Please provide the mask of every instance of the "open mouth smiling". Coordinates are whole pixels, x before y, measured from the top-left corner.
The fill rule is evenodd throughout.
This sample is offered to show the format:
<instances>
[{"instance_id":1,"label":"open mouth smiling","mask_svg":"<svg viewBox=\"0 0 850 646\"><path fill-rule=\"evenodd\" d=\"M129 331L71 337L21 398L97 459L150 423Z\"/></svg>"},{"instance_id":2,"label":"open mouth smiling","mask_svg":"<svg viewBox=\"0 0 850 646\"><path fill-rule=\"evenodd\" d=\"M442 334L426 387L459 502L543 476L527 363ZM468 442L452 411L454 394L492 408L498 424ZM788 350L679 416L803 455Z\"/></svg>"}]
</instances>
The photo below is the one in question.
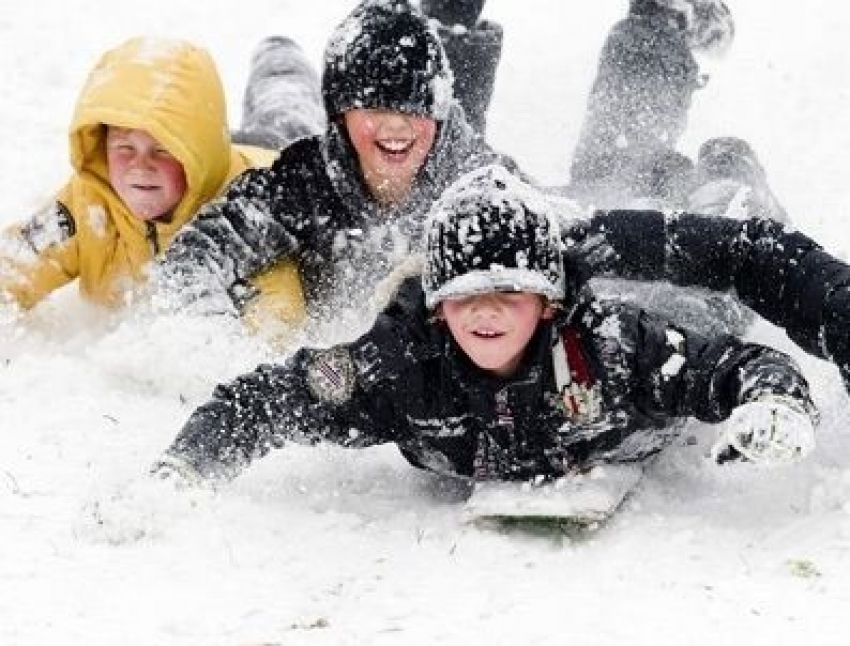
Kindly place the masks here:
<instances>
[{"instance_id":1,"label":"open mouth smiling","mask_svg":"<svg viewBox=\"0 0 850 646\"><path fill-rule=\"evenodd\" d=\"M386 140L376 141L375 144L379 151L385 156L392 158L404 158L412 149L416 140L394 140Z\"/></svg>"}]
</instances>

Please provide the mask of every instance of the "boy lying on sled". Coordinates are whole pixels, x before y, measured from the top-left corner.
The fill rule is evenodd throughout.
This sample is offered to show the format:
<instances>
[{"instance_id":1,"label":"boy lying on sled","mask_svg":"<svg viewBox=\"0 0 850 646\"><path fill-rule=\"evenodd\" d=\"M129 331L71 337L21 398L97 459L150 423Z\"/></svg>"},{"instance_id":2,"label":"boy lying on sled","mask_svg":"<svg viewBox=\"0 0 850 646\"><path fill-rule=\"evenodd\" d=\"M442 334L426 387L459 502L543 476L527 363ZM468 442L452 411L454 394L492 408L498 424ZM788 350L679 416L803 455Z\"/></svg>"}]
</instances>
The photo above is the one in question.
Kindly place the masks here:
<instances>
[{"instance_id":1,"label":"boy lying on sled","mask_svg":"<svg viewBox=\"0 0 850 646\"><path fill-rule=\"evenodd\" d=\"M627 303L600 301L578 284L561 240L557 217L544 195L496 165L463 176L432 208L426 227L426 259L419 275L400 276L393 297L369 331L353 342L322 349L303 348L281 365L264 365L215 390L212 399L195 411L153 472L189 483L234 477L255 458L288 441L331 442L354 448L393 442L412 465L474 482L472 503L492 485L506 482L518 489L539 489L541 500L561 483L593 473L640 473L640 465L672 441L686 418L725 423L713 450L717 460L741 459L770 466L802 459L813 447L817 416L806 381L792 359L779 351L724 335L707 339Z\"/></svg>"}]
</instances>

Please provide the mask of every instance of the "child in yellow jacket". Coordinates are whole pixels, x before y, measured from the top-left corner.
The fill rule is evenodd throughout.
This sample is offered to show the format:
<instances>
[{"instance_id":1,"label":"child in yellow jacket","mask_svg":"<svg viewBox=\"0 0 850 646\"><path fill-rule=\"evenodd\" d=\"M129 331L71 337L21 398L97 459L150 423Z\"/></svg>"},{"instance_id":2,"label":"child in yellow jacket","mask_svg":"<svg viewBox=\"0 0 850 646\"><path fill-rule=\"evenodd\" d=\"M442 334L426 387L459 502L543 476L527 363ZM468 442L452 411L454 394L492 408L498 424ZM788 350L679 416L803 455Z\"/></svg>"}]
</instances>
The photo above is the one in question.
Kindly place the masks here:
<instances>
[{"instance_id":1,"label":"child in yellow jacket","mask_svg":"<svg viewBox=\"0 0 850 646\"><path fill-rule=\"evenodd\" d=\"M144 281L146 265L168 247L176 233L194 216L201 206L221 194L231 181L247 168L270 163L276 152L248 146L233 146L228 132L224 92L215 64L207 51L185 41L136 37L105 53L92 71L79 96L69 131L70 160L75 172L46 209L0 233L0 298L28 310L56 289L76 279L84 299L112 308L129 302L134 288ZM289 324L298 324L303 317L303 299L297 268L289 262L258 278L267 292L279 294L282 307L271 307Z\"/></svg>"}]
</instances>

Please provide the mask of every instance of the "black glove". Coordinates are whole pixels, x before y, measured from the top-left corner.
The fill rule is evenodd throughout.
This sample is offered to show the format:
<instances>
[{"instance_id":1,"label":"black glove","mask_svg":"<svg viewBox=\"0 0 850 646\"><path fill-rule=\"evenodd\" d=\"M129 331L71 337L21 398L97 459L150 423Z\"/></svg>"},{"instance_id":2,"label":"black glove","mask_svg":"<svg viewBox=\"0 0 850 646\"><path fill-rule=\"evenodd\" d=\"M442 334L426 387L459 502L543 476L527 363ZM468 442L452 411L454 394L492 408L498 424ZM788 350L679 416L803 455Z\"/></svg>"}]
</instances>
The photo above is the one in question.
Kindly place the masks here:
<instances>
[{"instance_id":1,"label":"black glove","mask_svg":"<svg viewBox=\"0 0 850 646\"><path fill-rule=\"evenodd\" d=\"M461 25L469 29L474 27L482 10L485 0L421 0L420 5L424 14L439 21L442 25L449 27L456 25Z\"/></svg>"}]
</instances>

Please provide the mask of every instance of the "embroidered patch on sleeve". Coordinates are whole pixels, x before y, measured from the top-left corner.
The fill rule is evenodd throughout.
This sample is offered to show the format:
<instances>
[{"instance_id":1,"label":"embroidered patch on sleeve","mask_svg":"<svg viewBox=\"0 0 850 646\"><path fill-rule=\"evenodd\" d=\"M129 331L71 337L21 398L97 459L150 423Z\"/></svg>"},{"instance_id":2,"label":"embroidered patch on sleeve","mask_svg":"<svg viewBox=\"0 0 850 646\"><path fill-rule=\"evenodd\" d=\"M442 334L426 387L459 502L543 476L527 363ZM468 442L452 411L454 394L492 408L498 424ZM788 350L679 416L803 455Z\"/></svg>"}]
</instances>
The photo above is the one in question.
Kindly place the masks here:
<instances>
[{"instance_id":1,"label":"embroidered patch on sleeve","mask_svg":"<svg viewBox=\"0 0 850 646\"><path fill-rule=\"evenodd\" d=\"M355 380L354 366L349 351L345 348L339 347L319 351L313 356L307 368L306 375L306 382L311 393L321 401L337 404L345 403L350 399L354 390Z\"/></svg>"},{"instance_id":2,"label":"embroidered patch on sleeve","mask_svg":"<svg viewBox=\"0 0 850 646\"><path fill-rule=\"evenodd\" d=\"M51 246L62 244L73 237L76 232L75 223L70 213L65 206L57 202L30 218L21 229L21 235L36 254L40 254Z\"/></svg>"}]
</instances>

